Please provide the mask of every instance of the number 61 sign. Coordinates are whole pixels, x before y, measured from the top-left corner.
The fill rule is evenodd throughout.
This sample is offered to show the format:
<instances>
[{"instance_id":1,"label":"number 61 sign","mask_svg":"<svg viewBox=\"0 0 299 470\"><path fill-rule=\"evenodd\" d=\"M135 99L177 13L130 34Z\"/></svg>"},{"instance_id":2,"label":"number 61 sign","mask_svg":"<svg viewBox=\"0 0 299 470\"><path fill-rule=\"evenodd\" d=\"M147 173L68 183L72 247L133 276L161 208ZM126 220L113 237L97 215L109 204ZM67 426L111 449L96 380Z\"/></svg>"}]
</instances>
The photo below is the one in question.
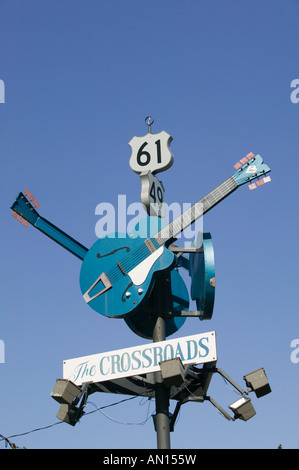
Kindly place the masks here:
<instances>
[{"instance_id":1,"label":"number 61 sign","mask_svg":"<svg viewBox=\"0 0 299 470\"><path fill-rule=\"evenodd\" d=\"M131 147L132 151L129 163L132 170L138 174L149 171L153 174L166 170L173 164L173 155L172 155L169 147L172 137L164 131L157 134L149 133L142 137L133 137L129 143Z\"/></svg>"}]
</instances>

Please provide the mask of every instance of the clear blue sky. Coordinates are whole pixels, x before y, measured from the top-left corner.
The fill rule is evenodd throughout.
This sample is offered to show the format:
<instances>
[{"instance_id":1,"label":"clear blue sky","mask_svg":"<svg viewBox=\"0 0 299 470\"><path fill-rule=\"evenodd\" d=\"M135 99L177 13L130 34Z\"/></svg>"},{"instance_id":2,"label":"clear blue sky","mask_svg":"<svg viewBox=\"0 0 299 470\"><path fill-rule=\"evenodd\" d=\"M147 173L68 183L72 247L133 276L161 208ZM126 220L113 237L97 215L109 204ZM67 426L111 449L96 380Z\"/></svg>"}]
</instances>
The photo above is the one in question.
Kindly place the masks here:
<instances>
[{"instance_id":1,"label":"clear blue sky","mask_svg":"<svg viewBox=\"0 0 299 470\"><path fill-rule=\"evenodd\" d=\"M83 302L79 285L80 261L32 227L24 228L11 217L10 206L19 192L28 188L40 203L39 213L89 248L95 242L96 206L101 202L117 203L117 194L126 194L128 203L140 201L140 179L129 166L131 138L146 134L145 117L150 114L155 118L153 132L166 131L174 137L171 146L175 164L161 175L167 202L195 202L235 172L232 165L249 152L260 153L272 170L272 182L254 191L243 186L205 216L204 229L213 235L217 283L213 320L202 322L190 318L173 337L180 337L213 330L217 331L218 365L244 387L243 375L264 366L273 392L260 399L251 396L257 415L248 422L227 422L210 403L184 405L171 438L171 448L276 448L280 443L285 448L299 448L298 405L299 364L291 362L291 341L299 337L298 306L298 181L297 177L299 105L290 100L292 80L299 78L298 35L299 4L297 0L210 1L76 0L0 0L0 78L5 84L5 103L0 104L1 202L1 301L0 338L5 342L5 363L0 365L0 433L7 437L55 423L58 404L49 396L57 378L62 376L62 360L143 344L147 341L133 333L122 320L106 318L94 312ZM118 424L97 412L83 418L74 428L65 424L10 439L21 447L36 448L156 448L156 437L151 418L143 425ZM124 423L142 423L154 410L154 402L138 398L104 410L112 419ZM214 377L209 392L225 409L238 398L220 377ZM127 397L96 393L90 399L99 406L105 406ZM95 410L90 403L85 411Z\"/></svg>"}]
</instances>

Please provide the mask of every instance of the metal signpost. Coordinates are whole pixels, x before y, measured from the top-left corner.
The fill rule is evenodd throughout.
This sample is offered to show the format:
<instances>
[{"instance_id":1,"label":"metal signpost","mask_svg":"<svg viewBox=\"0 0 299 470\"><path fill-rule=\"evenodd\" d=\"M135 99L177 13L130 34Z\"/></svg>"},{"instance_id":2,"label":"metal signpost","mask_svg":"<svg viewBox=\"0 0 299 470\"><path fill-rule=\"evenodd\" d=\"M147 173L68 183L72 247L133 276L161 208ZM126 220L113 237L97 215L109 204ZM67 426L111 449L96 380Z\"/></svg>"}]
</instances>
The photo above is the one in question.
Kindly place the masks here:
<instances>
[{"instance_id":1,"label":"metal signpost","mask_svg":"<svg viewBox=\"0 0 299 470\"><path fill-rule=\"evenodd\" d=\"M199 233L197 244L188 248L180 247L173 244L179 234L239 187L248 183L251 190L271 180L266 174L271 171L259 155L248 154L235 165L236 172L213 190L167 225L162 221L165 214L164 187L155 174L169 169L174 161L170 148L172 137L164 131L157 134L152 133L153 118L147 117L148 133L142 137L133 137L129 143L132 152L129 163L132 170L140 176L141 186L141 200L148 215L145 220L140 222L130 234L112 234L99 240L89 249L38 214L39 204L29 190L20 193L11 207L13 216L25 226L32 225L81 260L80 285L83 301L95 311L107 317L124 319L129 328L139 336L154 341L150 344L66 360L63 364L63 378L57 380L51 395L61 405L56 417L74 426L83 415L87 397L94 392L139 395L155 398L156 408L154 419L158 449L170 449L170 433L173 429L180 406L189 401L201 402L209 401L229 420L241 419L245 421L256 414L247 393L254 391L258 398L271 391L264 369L260 369L244 376L247 390L239 386L221 369L217 368L216 335L214 331L170 340L166 338L180 329L187 317L210 319L213 313L216 282L212 238L209 232ZM237 391L242 397L228 407L234 414L233 418L207 393L213 373L220 373ZM196 302L197 311L189 311L189 293L179 269L187 269L191 280L190 296ZM177 401L173 415L169 411L169 400Z\"/></svg>"}]
</instances>

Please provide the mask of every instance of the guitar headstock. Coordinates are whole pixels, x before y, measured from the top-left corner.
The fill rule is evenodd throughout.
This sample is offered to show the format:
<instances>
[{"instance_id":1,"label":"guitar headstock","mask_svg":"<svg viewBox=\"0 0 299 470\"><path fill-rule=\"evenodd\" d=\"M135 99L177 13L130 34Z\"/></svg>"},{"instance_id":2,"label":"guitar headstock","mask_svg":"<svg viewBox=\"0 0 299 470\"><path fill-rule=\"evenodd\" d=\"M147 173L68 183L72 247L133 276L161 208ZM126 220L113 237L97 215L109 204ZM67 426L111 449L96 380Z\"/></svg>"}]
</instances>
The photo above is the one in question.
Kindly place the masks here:
<instances>
[{"instance_id":1,"label":"guitar headstock","mask_svg":"<svg viewBox=\"0 0 299 470\"><path fill-rule=\"evenodd\" d=\"M257 179L256 183L249 184L249 189L254 189L258 186L260 186L265 183L271 181L270 176L266 177L264 176L272 170L264 163L262 158L259 154L257 156L251 153L242 159L234 166L238 171L232 177L239 186L251 182L256 179Z\"/></svg>"},{"instance_id":2,"label":"guitar headstock","mask_svg":"<svg viewBox=\"0 0 299 470\"><path fill-rule=\"evenodd\" d=\"M18 195L15 202L11 206L12 211L12 216L26 227L30 224L34 225L39 215L35 208L39 208L39 204L28 190L26 190L24 195L21 191Z\"/></svg>"}]
</instances>

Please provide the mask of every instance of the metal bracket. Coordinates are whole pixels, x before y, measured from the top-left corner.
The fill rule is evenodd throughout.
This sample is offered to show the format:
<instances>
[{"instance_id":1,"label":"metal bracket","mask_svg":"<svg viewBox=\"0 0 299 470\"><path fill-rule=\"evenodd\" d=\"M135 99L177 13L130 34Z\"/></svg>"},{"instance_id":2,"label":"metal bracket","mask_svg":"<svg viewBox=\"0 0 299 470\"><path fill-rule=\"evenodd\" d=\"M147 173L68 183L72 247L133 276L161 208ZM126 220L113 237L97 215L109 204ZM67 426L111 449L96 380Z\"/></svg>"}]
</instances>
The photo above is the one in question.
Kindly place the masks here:
<instances>
[{"instance_id":1,"label":"metal bracket","mask_svg":"<svg viewBox=\"0 0 299 470\"><path fill-rule=\"evenodd\" d=\"M232 420L234 421L235 419L224 410L213 398L209 396L205 396L204 399L204 400L209 401L213 404L213 406L217 408L217 409L224 417L230 421Z\"/></svg>"},{"instance_id":2,"label":"metal bracket","mask_svg":"<svg viewBox=\"0 0 299 470\"><path fill-rule=\"evenodd\" d=\"M182 255L185 253L199 253L203 252L203 246L197 247L180 247L173 245L171 245L167 248L176 255L178 259L178 266L183 268L189 271L189 260L190 259L185 256Z\"/></svg>"},{"instance_id":3,"label":"metal bracket","mask_svg":"<svg viewBox=\"0 0 299 470\"><path fill-rule=\"evenodd\" d=\"M245 391L235 382L221 369L220 368L216 368L215 367L214 372L218 373L225 379L238 391L239 391L242 395L247 394L249 393Z\"/></svg>"},{"instance_id":4,"label":"metal bracket","mask_svg":"<svg viewBox=\"0 0 299 470\"><path fill-rule=\"evenodd\" d=\"M168 312L165 317L167 319L175 317L195 317L199 318L204 316L204 312L202 311L171 311L173 312Z\"/></svg>"},{"instance_id":5,"label":"metal bracket","mask_svg":"<svg viewBox=\"0 0 299 470\"><path fill-rule=\"evenodd\" d=\"M171 245L167 248L171 251L178 254L177 255L177 256L181 256L184 253L190 253L203 252L203 246L197 247L180 247L173 245Z\"/></svg>"}]
</instances>

